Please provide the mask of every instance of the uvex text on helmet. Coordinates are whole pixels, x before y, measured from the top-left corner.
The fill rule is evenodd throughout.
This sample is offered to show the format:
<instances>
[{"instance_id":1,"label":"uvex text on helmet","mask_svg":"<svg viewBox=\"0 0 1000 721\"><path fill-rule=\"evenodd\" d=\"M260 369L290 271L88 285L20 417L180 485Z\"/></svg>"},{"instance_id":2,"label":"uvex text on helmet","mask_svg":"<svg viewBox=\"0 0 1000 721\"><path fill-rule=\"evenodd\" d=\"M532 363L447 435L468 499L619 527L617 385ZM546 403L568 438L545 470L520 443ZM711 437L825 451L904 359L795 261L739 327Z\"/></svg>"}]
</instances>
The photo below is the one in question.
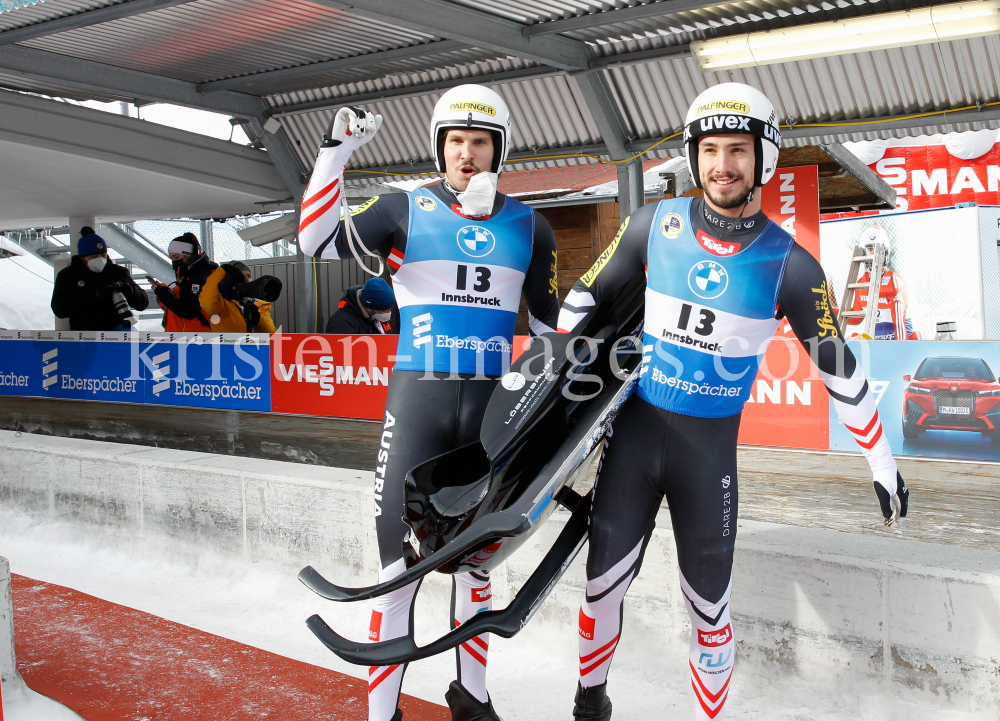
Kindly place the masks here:
<instances>
[{"instance_id":1,"label":"uvex text on helmet","mask_svg":"<svg viewBox=\"0 0 1000 721\"><path fill-rule=\"evenodd\" d=\"M723 83L707 89L698 96L690 107L685 119L684 134L684 144L688 165L693 181L698 188L702 188L698 165L698 141L701 136L728 134L748 134L754 137L755 159L754 186L763 186L772 178L776 170L781 140L775 113L770 101L758 90L742 83Z\"/></svg>"},{"instance_id":2,"label":"uvex text on helmet","mask_svg":"<svg viewBox=\"0 0 1000 721\"><path fill-rule=\"evenodd\" d=\"M438 100L433 112L430 125L430 139L435 164L439 172L446 172L443 154L444 141L448 129L476 129L489 131L493 137L494 151L491 171L497 174L501 171L509 151L511 122L509 109L501 96L491 89L481 85L467 84L450 89Z\"/></svg>"}]
</instances>

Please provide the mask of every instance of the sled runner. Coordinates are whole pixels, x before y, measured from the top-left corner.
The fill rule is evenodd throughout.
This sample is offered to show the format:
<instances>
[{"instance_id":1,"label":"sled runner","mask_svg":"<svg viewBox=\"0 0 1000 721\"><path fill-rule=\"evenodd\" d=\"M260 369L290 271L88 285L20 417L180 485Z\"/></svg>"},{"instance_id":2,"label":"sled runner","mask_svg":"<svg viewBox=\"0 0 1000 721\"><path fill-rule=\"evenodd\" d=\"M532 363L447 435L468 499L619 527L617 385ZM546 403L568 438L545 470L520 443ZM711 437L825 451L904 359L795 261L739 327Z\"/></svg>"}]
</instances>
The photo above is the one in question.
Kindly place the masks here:
<instances>
[{"instance_id":1,"label":"sled runner","mask_svg":"<svg viewBox=\"0 0 1000 721\"><path fill-rule=\"evenodd\" d=\"M638 276L613 298L591 310L580 334L593 340L589 344L572 335L552 333L536 338L497 386L487 408L479 441L445 453L413 468L406 476L404 519L412 530L403 546L408 569L390 581L368 587L348 588L332 584L310 566L301 571L298 579L320 596L337 602L371 599L407 585L433 571L448 573L495 568L521 546L560 504L572 511L572 516L545 558L506 609L483 612L429 645L418 648L410 636L379 643L357 642L342 638L315 614L306 623L325 645L343 659L356 664L379 665L402 663L440 653L487 631L511 638L527 623L576 556L586 538L589 503L571 489L574 481L588 468L611 421L637 385L642 353L643 279Z\"/></svg>"}]
</instances>

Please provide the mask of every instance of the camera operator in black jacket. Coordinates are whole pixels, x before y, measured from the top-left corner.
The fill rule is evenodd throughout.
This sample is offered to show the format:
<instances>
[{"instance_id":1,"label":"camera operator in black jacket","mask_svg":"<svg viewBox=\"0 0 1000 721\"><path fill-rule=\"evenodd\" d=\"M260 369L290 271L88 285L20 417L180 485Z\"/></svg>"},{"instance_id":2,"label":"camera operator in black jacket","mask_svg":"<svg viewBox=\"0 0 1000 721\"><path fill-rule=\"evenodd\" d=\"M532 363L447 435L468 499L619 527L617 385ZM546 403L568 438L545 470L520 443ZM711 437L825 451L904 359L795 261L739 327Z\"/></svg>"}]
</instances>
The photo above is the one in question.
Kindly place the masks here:
<instances>
[{"instance_id":1,"label":"camera operator in black jacket","mask_svg":"<svg viewBox=\"0 0 1000 721\"><path fill-rule=\"evenodd\" d=\"M172 240L167 248L177 280L173 287L158 283L152 280L155 294L158 302L165 312L162 324L167 332L203 332L211 330L211 324L202 312L199 297L209 277L218 266L202 253L199 241L193 233L187 232Z\"/></svg>"},{"instance_id":2,"label":"camera operator in black jacket","mask_svg":"<svg viewBox=\"0 0 1000 721\"><path fill-rule=\"evenodd\" d=\"M391 334L390 316L395 303L394 291L383 278L374 278L367 281L364 286L353 286L344 291L337 310L329 318L326 328L326 334Z\"/></svg>"},{"instance_id":3,"label":"camera operator in black jacket","mask_svg":"<svg viewBox=\"0 0 1000 721\"><path fill-rule=\"evenodd\" d=\"M149 301L147 294L133 280L128 270L115 264L108 258L106 241L88 226L84 226L77 247L77 254L72 257L71 264L58 272L50 305L56 317L69 319L70 330L91 331L129 330L136 321L128 307L141 311L147 308Z\"/></svg>"}]
</instances>

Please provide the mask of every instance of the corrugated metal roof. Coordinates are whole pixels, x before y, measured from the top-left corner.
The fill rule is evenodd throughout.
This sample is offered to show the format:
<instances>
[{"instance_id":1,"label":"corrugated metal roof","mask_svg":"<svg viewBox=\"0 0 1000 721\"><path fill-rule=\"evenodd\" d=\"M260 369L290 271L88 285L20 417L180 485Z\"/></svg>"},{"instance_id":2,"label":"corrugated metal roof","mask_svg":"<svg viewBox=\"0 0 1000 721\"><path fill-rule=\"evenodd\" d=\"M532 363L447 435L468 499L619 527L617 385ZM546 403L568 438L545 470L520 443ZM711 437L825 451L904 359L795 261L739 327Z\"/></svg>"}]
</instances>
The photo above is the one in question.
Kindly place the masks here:
<instances>
[{"instance_id":1,"label":"corrugated metal roof","mask_svg":"<svg viewBox=\"0 0 1000 721\"><path fill-rule=\"evenodd\" d=\"M902 115L1000 101L1000 37L990 37L788 63L721 73L703 73L689 56L610 66L607 73L633 137L643 142L677 132L690 102L704 87L732 79L758 87L771 98L781 119L799 124ZM282 123L306 168L311 168L320 138L336 106L363 96L382 96L363 104L387 118L380 135L352 158L352 167L369 168L424 163L431 157L426 128L433 104L447 86L482 78L506 78L494 85L514 110L513 151L553 155L566 154L603 141L572 77L525 60L476 48L452 46L408 59L376 61L289 81L263 75L239 90L264 96L274 109L315 102L329 104L326 108L282 117ZM306 0L198 0L189 3L24 42L25 46L199 83L239 77L428 43L444 38L375 21ZM682 45L701 38L936 4L927 0L743 0L680 13L651 15L641 8L617 15L614 11L639 6L670 13L673 2L640 3L635 0L451 0L455 3L528 25L529 34L558 19L585 17L588 27L556 25L566 36L588 44L596 56L613 57ZM95 0L50 0L0 15L0 31L112 4ZM79 92L57 82L33 80L0 71L0 86L80 98ZM950 129L939 117L918 129L844 133L813 136L844 141ZM591 162L573 158L544 161L543 166ZM664 144L650 155L661 157L676 150ZM547 73L533 78L510 78L526 72Z\"/></svg>"},{"instance_id":2,"label":"corrugated metal roof","mask_svg":"<svg viewBox=\"0 0 1000 721\"><path fill-rule=\"evenodd\" d=\"M305 0L201 0L190 3L35 39L22 44L39 49L198 83L426 42L437 38L426 34L373 21Z\"/></svg>"},{"instance_id":3,"label":"corrugated metal roof","mask_svg":"<svg viewBox=\"0 0 1000 721\"><path fill-rule=\"evenodd\" d=\"M728 27L744 32L769 29L802 22L816 22L872 13L926 6L939 3L929 0L742 0L735 2L725 2L696 10L677 12L672 1L640 2L633 0L496 0L489 4L489 12L531 26L572 18L586 21L592 26L584 29L558 29L566 36L598 44L616 41L638 40L659 35L680 36L675 42L679 43L714 35L717 28L723 32ZM631 13L624 18L614 11L640 6L656 14L644 13L642 19ZM452 0L458 4L481 10L484 4L478 0ZM531 30L545 30L543 25Z\"/></svg>"},{"instance_id":4,"label":"corrugated metal roof","mask_svg":"<svg viewBox=\"0 0 1000 721\"><path fill-rule=\"evenodd\" d=\"M47 0L30 5L21 6L0 14L0 31L33 24L98 8L117 4L126 0Z\"/></svg>"},{"instance_id":5,"label":"corrugated metal roof","mask_svg":"<svg viewBox=\"0 0 1000 721\"><path fill-rule=\"evenodd\" d=\"M602 142L595 123L579 96L575 81L565 74L546 78L505 83L494 87L513 110L512 151L524 151L556 147L572 147ZM366 109L382 115L386 119L376 139L356 152L352 160L352 167L374 167L430 160L430 145L427 127L435 103L442 93L437 92L415 97L396 98L366 103ZM290 137L297 142L300 157L308 168L312 167L317 147L333 116L334 108L325 110L282 117L282 123ZM453 84L462 82L459 75Z\"/></svg>"},{"instance_id":6,"label":"corrugated metal roof","mask_svg":"<svg viewBox=\"0 0 1000 721\"><path fill-rule=\"evenodd\" d=\"M489 3L489 13L526 24L534 24L562 18L643 4L635 1L611 0L596 1L576 0L495 0ZM458 4L481 10L485 9L484 3L473 0L452 0Z\"/></svg>"},{"instance_id":7,"label":"corrugated metal roof","mask_svg":"<svg viewBox=\"0 0 1000 721\"><path fill-rule=\"evenodd\" d=\"M292 93L320 88L318 93L297 95L303 98L323 97L323 88L333 88L343 84L353 88L370 87L381 87L398 82L421 82L427 75L427 66L444 68L468 66L480 62L499 59L496 52L469 47L438 51L433 50L434 44L420 44L428 47L426 54L413 58L384 61L373 60L359 67L344 68L291 79L272 78L265 74L255 81L254 75L242 76L247 82L239 88L239 92L247 92L257 95L271 95L276 98L291 97ZM358 53L363 58L371 53Z\"/></svg>"},{"instance_id":8,"label":"corrugated metal roof","mask_svg":"<svg viewBox=\"0 0 1000 721\"><path fill-rule=\"evenodd\" d=\"M688 106L699 92L717 83L732 81L746 83L762 90L772 102L780 121L803 124L882 116L895 116L965 106L1000 99L1000 36L988 37L838 56L715 73L702 73L693 58L687 57L613 68L610 72L636 136L647 138L661 136L679 130Z\"/></svg>"},{"instance_id":9,"label":"corrugated metal roof","mask_svg":"<svg viewBox=\"0 0 1000 721\"><path fill-rule=\"evenodd\" d=\"M45 96L52 98L60 98L78 101L88 100L111 101L131 101L131 98L117 96L112 94L99 94L92 92L80 92L77 88L53 81L52 82L33 79L27 79L21 76L0 71L0 92L7 90L12 90Z\"/></svg>"},{"instance_id":10,"label":"corrugated metal roof","mask_svg":"<svg viewBox=\"0 0 1000 721\"><path fill-rule=\"evenodd\" d=\"M780 121L801 124L919 113L1000 100L1000 36L989 37L811 60L717 73L702 73L690 56L612 68L608 72L634 136L641 139L659 138L680 131L688 106L703 89L722 81L744 82L762 90L772 100ZM579 96L574 80L565 74L506 83L493 86L508 102L514 115L513 151L559 148L569 151L601 140L593 119ZM387 118L378 137L355 155L351 167L375 168L430 160L430 148L425 129L439 92L426 95L367 103L369 108ZM288 134L299 143L300 158L310 168L321 137L334 111L330 109L282 118ZM913 134L888 128L879 132L822 134L825 130L817 129L815 138L842 141ZM328 94L332 89L320 93L279 96L288 103ZM925 128L944 128L940 118L933 118ZM809 138L785 141L797 145L809 144ZM971 124L952 125L955 130L970 129ZM662 157L667 154L665 148L651 155ZM456 84L463 77L452 69Z\"/></svg>"}]
</instances>

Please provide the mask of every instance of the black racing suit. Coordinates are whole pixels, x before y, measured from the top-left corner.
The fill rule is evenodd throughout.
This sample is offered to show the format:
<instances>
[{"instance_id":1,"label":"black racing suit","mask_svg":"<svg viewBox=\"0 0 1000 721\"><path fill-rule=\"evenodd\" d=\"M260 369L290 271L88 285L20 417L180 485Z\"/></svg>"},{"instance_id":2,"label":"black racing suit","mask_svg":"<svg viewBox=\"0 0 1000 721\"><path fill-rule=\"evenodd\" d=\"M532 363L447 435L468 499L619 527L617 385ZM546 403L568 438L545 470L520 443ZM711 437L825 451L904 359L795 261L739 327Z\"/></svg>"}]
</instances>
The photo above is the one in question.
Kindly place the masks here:
<instances>
[{"instance_id":1,"label":"black racing suit","mask_svg":"<svg viewBox=\"0 0 1000 721\"><path fill-rule=\"evenodd\" d=\"M437 455L477 440L488 401L497 382L496 378L473 379L472 375L395 370L390 379L383 431L376 463L375 497L377 534L380 552L380 582L393 578L404 570L403 545L411 529L402 521L404 478L409 469ZM323 258L352 258L342 219L338 218L340 207L336 176L340 161L331 162L323 154L337 149L323 148L304 200L299 235L306 253ZM533 334L554 330L559 312L556 273L556 238L548 222L535 211L531 258L521 288L529 313L529 325ZM374 197L352 212L352 221L364 246L386 259L392 273L400 266L393 261L406 255L410 204L407 194L395 193ZM373 640L389 640L412 632L412 605L419 582L376 599L369 636ZM492 606L488 572L453 575L452 623L459 624ZM369 721L389 721L395 711L405 666L371 667L369 677ZM485 673L489 633L464 643L457 650L458 680L481 701L486 702ZM428 189L438 201L460 215L458 200L441 182ZM508 198L498 193L489 219L500 212ZM454 280L439 291L455 293Z\"/></svg>"},{"instance_id":2,"label":"black racing suit","mask_svg":"<svg viewBox=\"0 0 1000 721\"><path fill-rule=\"evenodd\" d=\"M696 718L721 720L733 666L734 642L728 616L738 506L737 449L740 414L719 418L696 417L659 408L636 395L626 402L608 434L592 499L586 597L580 613L580 685L587 689L604 683L621 632L622 604L628 586L638 573L662 498L667 498L677 551L681 585L692 622L690 663ZM841 416L865 448L878 482L895 489L897 473L867 382L851 351L840 341L836 318L828 306L825 276L818 261L798 244L792 244L778 288L775 318L785 318L818 367ZM560 331L571 332L589 308L611 294L648 265L647 256L656 203L640 208L623 227L618 242L585 277L591 285L578 281L564 303L559 322ZM762 212L737 221L714 213L702 199L694 200L690 213L692 232L700 231L721 247L747 248L770 222Z\"/></svg>"}]
</instances>

